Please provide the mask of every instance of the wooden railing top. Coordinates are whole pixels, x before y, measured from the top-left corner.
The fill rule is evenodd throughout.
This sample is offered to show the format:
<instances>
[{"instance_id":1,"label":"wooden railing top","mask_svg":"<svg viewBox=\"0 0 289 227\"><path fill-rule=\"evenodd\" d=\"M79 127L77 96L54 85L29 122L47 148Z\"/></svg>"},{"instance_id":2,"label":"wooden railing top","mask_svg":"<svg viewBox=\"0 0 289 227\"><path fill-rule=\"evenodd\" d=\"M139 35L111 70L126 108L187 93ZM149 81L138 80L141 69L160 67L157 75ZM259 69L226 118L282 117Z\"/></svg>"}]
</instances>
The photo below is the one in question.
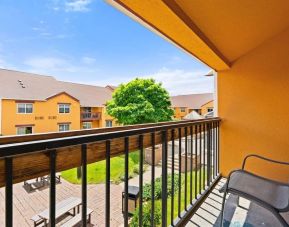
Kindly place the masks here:
<instances>
[{"instance_id":1,"label":"wooden railing top","mask_svg":"<svg viewBox=\"0 0 289 227\"><path fill-rule=\"evenodd\" d=\"M129 137L129 152L139 149L139 136L143 134L143 149L152 146L151 135L153 132L155 136L155 144L159 144L162 142L161 135L161 131L167 131L168 142L173 138L177 139L186 135L191 135L206 130L204 126L207 124L213 128L217 127L220 118L210 118L201 120L191 120L167 122L116 127L112 128L104 128L56 133L50 133L21 136L8 136L0 138L0 187L5 185L5 157L13 157L13 181L14 183L49 174L49 155L45 152L55 148L57 154L56 171L61 171L77 167L81 165L81 144L87 144L87 163L91 163L104 160L106 156L105 140L111 140L111 147L110 158L124 154L124 137ZM183 130L187 126L187 131Z\"/></svg>"}]
</instances>

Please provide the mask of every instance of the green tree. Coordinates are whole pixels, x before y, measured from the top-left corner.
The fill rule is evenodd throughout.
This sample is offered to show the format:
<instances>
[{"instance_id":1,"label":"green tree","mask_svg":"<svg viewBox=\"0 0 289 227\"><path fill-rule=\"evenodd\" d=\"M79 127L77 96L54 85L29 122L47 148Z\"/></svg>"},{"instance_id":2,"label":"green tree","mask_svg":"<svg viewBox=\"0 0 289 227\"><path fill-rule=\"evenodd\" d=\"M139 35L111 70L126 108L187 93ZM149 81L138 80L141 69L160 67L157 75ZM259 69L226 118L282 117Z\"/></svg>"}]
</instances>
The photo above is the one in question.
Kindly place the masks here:
<instances>
[{"instance_id":1,"label":"green tree","mask_svg":"<svg viewBox=\"0 0 289 227\"><path fill-rule=\"evenodd\" d=\"M171 104L169 95L167 91L162 87L161 83L157 83L152 79L141 79L137 78L126 84L121 84L119 88L117 88L113 94L112 100L107 102L107 113L117 119L118 123L126 125L132 124L149 123L168 121L172 120L173 112L171 108Z\"/></svg>"}]
</instances>

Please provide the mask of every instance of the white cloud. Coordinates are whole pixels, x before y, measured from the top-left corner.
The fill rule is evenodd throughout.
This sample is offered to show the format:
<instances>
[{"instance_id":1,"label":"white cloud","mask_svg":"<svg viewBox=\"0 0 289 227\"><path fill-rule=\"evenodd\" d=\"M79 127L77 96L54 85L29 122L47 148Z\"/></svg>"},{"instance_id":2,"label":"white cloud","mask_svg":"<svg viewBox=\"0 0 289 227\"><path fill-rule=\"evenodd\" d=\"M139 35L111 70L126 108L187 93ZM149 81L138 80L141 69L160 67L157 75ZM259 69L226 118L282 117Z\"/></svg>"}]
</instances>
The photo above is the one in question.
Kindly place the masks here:
<instances>
[{"instance_id":1,"label":"white cloud","mask_svg":"<svg viewBox=\"0 0 289 227\"><path fill-rule=\"evenodd\" d=\"M155 73L149 75L141 76L141 78L153 78L157 81L162 83L163 87L164 87L169 91L171 95L190 94L194 93L198 93L213 92L214 90L214 77L209 77L203 76L208 72L204 71L186 71L178 69L170 70L172 69L163 68Z\"/></svg>"},{"instance_id":2,"label":"white cloud","mask_svg":"<svg viewBox=\"0 0 289 227\"><path fill-rule=\"evenodd\" d=\"M66 58L54 57L33 57L24 61L24 63L28 68L27 70L31 72L35 72L35 73L60 75L68 73L71 74L78 73L80 78L84 73L95 73L99 70L93 65L90 65L88 68L85 64L81 63L80 64L81 60L74 60Z\"/></svg>"},{"instance_id":3,"label":"white cloud","mask_svg":"<svg viewBox=\"0 0 289 227\"><path fill-rule=\"evenodd\" d=\"M95 0L50 0L48 7L56 11L75 12L85 12L90 11L90 4Z\"/></svg>"},{"instance_id":4,"label":"white cloud","mask_svg":"<svg viewBox=\"0 0 289 227\"><path fill-rule=\"evenodd\" d=\"M79 59L72 59L65 57L35 57L27 59L24 63L27 67L23 70L48 75L52 75L63 78L63 80L68 80L81 83L99 85L104 86L108 84L114 85L118 85L121 83L126 83L135 78L152 78L159 82L169 91L170 95L176 95L197 93L214 92L214 78L204 76L208 72L200 70L192 71L180 69L174 69L162 68L154 73L146 75L131 76L129 75L122 77L118 77L106 75L96 67L96 59L85 56ZM1 55L0 57L0 67L1 65ZM93 78L99 78L96 80Z\"/></svg>"},{"instance_id":5,"label":"white cloud","mask_svg":"<svg viewBox=\"0 0 289 227\"><path fill-rule=\"evenodd\" d=\"M49 32L41 32L40 35L45 37L49 37L53 35Z\"/></svg>"},{"instance_id":6,"label":"white cloud","mask_svg":"<svg viewBox=\"0 0 289 227\"><path fill-rule=\"evenodd\" d=\"M83 63L89 65L90 65L96 62L96 59L91 57L83 57L82 60Z\"/></svg>"},{"instance_id":7,"label":"white cloud","mask_svg":"<svg viewBox=\"0 0 289 227\"><path fill-rule=\"evenodd\" d=\"M33 57L35 58L30 58L28 59L24 62L26 65L36 69L43 69L58 70L62 68L67 65L67 62L64 60L60 58L48 57L40 58L42 57Z\"/></svg>"},{"instance_id":8,"label":"white cloud","mask_svg":"<svg viewBox=\"0 0 289 227\"><path fill-rule=\"evenodd\" d=\"M61 34L57 34L59 35L55 35L54 38L59 39L63 39L68 38L73 36L74 35Z\"/></svg>"},{"instance_id":9,"label":"white cloud","mask_svg":"<svg viewBox=\"0 0 289 227\"><path fill-rule=\"evenodd\" d=\"M157 82L161 82L164 88L168 90L171 96L172 95L190 94L199 93L214 92L214 77L208 77L204 76L208 71L188 71L177 69L171 69L163 68L158 71L154 73L147 75L143 75L131 77L122 77L112 78L107 76L103 79L96 81L87 82L83 82L87 84L92 84L104 86L108 84L114 85L118 85L122 83L126 83L133 79L137 77L140 78L154 78Z\"/></svg>"},{"instance_id":10,"label":"white cloud","mask_svg":"<svg viewBox=\"0 0 289 227\"><path fill-rule=\"evenodd\" d=\"M89 6L91 2L91 0L69 0L65 2L65 11L70 12L70 11L75 12L84 12L89 11Z\"/></svg>"},{"instance_id":11,"label":"white cloud","mask_svg":"<svg viewBox=\"0 0 289 227\"><path fill-rule=\"evenodd\" d=\"M42 24L45 22L41 21L40 22L40 26L36 26L31 28L37 35L43 38L48 39L63 39L71 37L72 35L63 34L61 33L57 34L49 31L49 29L47 29L45 25Z\"/></svg>"},{"instance_id":12,"label":"white cloud","mask_svg":"<svg viewBox=\"0 0 289 227\"><path fill-rule=\"evenodd\" d=\"M43 28L36 27L32 27L32 30L35 31L43 31Z\"/></svg>"}]
</instances>

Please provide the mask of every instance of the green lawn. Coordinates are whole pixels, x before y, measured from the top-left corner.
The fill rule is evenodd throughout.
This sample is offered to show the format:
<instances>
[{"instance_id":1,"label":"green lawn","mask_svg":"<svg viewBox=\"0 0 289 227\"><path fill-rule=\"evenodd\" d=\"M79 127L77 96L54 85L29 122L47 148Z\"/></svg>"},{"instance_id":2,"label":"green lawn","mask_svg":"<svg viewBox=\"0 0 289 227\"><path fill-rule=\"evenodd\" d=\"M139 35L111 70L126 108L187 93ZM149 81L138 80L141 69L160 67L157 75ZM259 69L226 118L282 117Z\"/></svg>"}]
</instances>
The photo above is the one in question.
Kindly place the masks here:
<instances>
[{"instance_id":1,"label":"green lawn","mask_svg":"<svg viewBox=\"0 0 289 227\"><path fill-rule=\"evenodd\" d=\"M87 180L88 184L96 184L103 183L105 182L106 174L106 160L90 164L87 167ZM115 183L120 183L124 178L124 174L125 174L124 170L125 166L124 159L124 155L112 158L111 159L111 172L110 176L111 180ZM129 155L129 176L130 178L139 173L139 151L135 151L137 152L131 152ZM72 168L74 169L67 170L62 172L61 175L64 179L70 182L76 184L80 184L82 180L77 178L77 168Z\"/></svg>"}]
</instances>

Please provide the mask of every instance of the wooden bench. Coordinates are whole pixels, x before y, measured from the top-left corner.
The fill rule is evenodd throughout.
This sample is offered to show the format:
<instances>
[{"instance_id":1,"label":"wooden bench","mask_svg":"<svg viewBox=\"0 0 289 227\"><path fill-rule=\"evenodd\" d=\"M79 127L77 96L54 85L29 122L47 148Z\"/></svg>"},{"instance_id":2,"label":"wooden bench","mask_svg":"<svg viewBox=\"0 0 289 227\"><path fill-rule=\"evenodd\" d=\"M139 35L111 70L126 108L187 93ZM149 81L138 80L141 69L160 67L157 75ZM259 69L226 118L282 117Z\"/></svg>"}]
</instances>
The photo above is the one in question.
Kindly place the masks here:
<instances>
[{"instance_id":1,"label":"wooden bench","mask_svg":"<svg viewBox=\"0 0 289 227\"><path fill-rule=\"evenodd\" d=\"M79 213L71 219L67 221L67 222L60 226L65 227L72 227L76 225L81 222L82 218L82 214L80 213ZM91 213L94 211L88 208L87 209L87 222L90 223L91 223Z\"/></svg>"},{"instance_id":2,"label":"wooden bench","mask_svg":"<svg viewBox=\"0 0 289 227\"><path fill-rule=\"evenodd\" d=\"M37 215L33 216L31 219L34 223L34 227L36 227L41 224L44 223L44 219Z\"/></svg>"}]
</instances>

